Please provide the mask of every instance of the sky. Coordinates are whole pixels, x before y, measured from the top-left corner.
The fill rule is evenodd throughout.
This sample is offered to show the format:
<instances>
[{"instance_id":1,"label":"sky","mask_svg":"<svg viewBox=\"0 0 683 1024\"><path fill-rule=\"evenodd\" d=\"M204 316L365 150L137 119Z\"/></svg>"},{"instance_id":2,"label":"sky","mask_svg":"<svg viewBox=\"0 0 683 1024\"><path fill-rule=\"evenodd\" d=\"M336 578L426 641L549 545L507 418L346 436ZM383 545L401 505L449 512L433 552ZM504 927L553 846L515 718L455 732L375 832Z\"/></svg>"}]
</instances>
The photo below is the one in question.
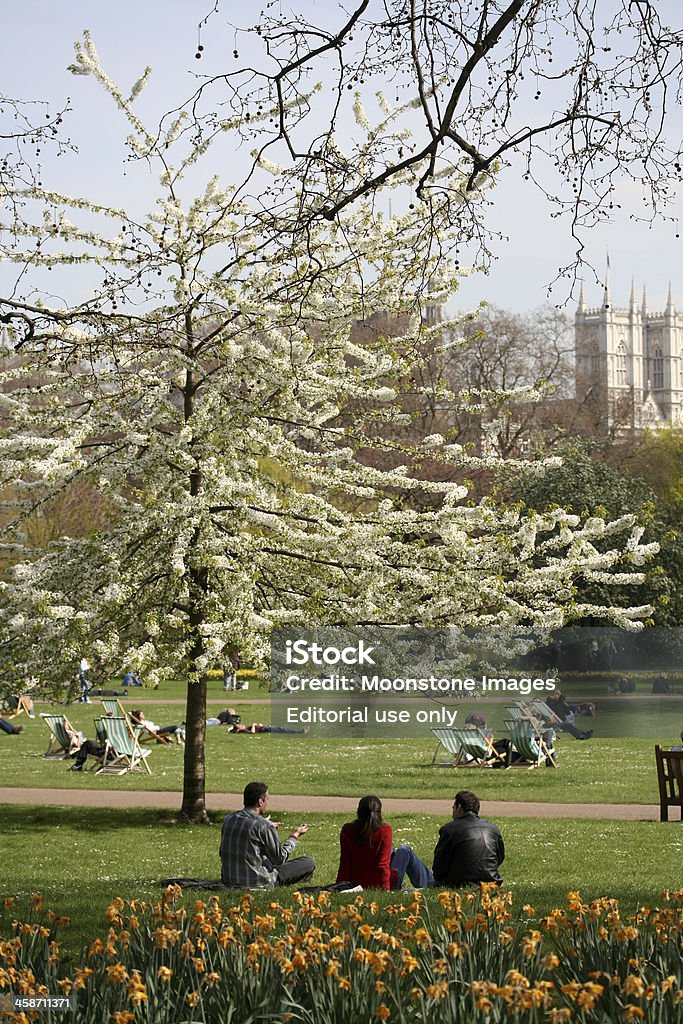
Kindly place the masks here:
<instances>
[{"instance_id":1,"label":"sky","mask_svg":"<svg viewBox=\"0 0 683 1024\"><path fill-rule=\"evenodd\" d=\"M89 78L75 77L65 69L73 59L73 44L88 27L110 76L128 88L149 63L154 75L139 102L141 113L158 114L182 100L197 85L196 73L217 74L231 66L237 38L229 24L249 25L259 12L233 0L223 0L202 34L202 61L195 60L199 22L211 11L214 0L121 0L115 5L103 0L24 0L20 3L6 1L3 5L3 59L0 74L0 93L27 99L48 99L57 108L70 96L73 109L64 128L79 147L79 161L65 157L60 169L72 195L86 187L107 199L115 193L123 204L138 202L146 183L125 168L118 143L116 111ZM464 281L453 305L457 309L475 308L481 300L521 313L551 301L573 311L578 294L562 281L547 293L559 267L570 263L575 247L567 222L551 218L551 209L514 168L506 172L491 194L496 227L507 239L496 244L496 259L487 277L477 273ZM586 253L597 277L586 277L585 294L588 306L599 305L608 251L613 305L626 306L633 278L639 297L646 285L650 310L663 310L670 281L675 302L683 309L683 240L676 238L677 227L666 222L650 226L634 222L629 216L643 205L637 188L624 186L618 195L623 207L611 223L593 229L586 237ZM328 0L300 0L321 17L330 16L335 5ZM676 0L660 0L662 11L678 19ZM683 114L676 110L673 132L683 137ZM230 160L216 170L230 179ZM680 214L680 193L671 213Z\"/></svg>"}]
</instances>

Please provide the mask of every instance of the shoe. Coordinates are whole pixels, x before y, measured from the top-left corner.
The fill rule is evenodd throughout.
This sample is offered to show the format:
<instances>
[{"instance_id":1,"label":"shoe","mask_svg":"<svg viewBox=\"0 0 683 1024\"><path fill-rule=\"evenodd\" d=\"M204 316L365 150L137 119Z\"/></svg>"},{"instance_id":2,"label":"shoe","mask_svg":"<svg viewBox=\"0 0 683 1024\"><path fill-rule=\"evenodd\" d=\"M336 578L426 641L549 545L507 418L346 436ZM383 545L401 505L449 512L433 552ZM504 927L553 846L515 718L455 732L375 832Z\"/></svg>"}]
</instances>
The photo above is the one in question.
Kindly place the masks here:
<instances>
[{"instance_id":1,"label":"shoe","mask_svg":"<svg viewBox=\"0 0 683 1024\"><path fill-rule=\"evenodd\" d=\"M18 726L14 727L14 734L19 734L23 732L23 726Z\"/></svg>"},{"instance_id":2,"label":"shoe","mask_svg":"<svg viewBox=\"0 0 683 1024\"><path fill-rule=\"evenodd\" d=\"M68 770L74 772L81 772L82 770L82 765L78 764L73 764L75 765L70 766Z\"/></svg>"},{"instance_id":3,"label":"shoe","mask_svg":"<svg viewBox=\"0 0 683 1024\"><path fill-rule=\"evenodd\" d=\"M586 740L590 739L591 738L593 734L593 730L592 730L585 732L581 739Z\"/></svg>"}]
</instances>

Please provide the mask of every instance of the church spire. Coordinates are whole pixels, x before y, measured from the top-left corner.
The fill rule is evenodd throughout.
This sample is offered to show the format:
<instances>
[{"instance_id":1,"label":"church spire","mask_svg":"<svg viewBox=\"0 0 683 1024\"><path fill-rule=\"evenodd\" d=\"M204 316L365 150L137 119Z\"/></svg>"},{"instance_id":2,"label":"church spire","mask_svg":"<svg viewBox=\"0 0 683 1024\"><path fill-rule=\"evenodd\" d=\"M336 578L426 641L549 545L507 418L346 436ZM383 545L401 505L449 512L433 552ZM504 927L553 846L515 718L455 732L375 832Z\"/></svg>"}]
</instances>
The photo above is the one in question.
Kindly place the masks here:
<instances>
[{"instance_id":1,"label":"church spire","mask_svg":"<svg viewBox=\"0 0 683 1024\"><path fill-rule=\"evenodd\" d=\"M669 282L667 302L665 313L667 315L672 315L675 311L672 295L672 289L671 282Z\"/></svg>"},{"instance_id":2,"label":"church spire","mask_svg":"<svg viewBox=\"0 0 683 1024\"><path fill-rule=\"evenodd\" d=\"M578 303L577 314L583 314L585 311L584 288L584 284L581 280L580 293Z\"/></svg>"},{"instance_id":3,"label":"church spire","mask_svg":"<svg viewBox=\"0 0 683 1024\"><path fill-rule=\"evenodd\" d=\"M644 284L643 288L642 309L642 314L644 320L646 316L648 308L647 305L646 287Z\"/></svg>"},{"instance_id":4,"label":"church spire","mask_svg":"<svg viewBox=\"0 0 683 1024\"><path fill-rule=\"evenodd\" d=\"M606 269L604 289L603 305L604 309L609 309L611 304L610 283L610 265L609 250L607 253Z\"/></svg>"},{"instance_id":5,"label":"church spire","mask_svg":"<svg viewBox=\"0 0 683 1024\"><path fill-rule=\"evenodd\" d=\"M631 312L635 312L636 308L635 285L634 278L632 277L630 297L630 306Z\"/></svg>"}]
</instances>

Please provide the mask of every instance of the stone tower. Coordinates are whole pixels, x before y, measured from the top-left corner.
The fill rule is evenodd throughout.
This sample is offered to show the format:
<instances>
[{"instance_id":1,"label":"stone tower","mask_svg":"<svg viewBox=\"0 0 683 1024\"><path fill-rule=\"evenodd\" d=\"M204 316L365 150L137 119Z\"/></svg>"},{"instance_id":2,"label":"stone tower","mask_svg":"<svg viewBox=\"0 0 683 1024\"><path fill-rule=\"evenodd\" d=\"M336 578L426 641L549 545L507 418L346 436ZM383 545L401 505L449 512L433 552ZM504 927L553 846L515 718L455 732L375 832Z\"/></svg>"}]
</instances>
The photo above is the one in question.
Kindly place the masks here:
<instances>
[{"instance_id":1,"label":"stone tower","mask_svg":"<svg viewBox=\"0 0 683 1024\"><path fill-rule=\"evenodd\" d=\"M586 308L582 286L575 318L576 388L577 401L589 407L598 432L613 432L683 424L683 315L676 312L670 285L666 309L662 312L649 312L644 291L641 305L637 303L633 283L628 308L613 307L608 271L606 276L602 303L599 307Z\"/></svg>"}]
</instances>

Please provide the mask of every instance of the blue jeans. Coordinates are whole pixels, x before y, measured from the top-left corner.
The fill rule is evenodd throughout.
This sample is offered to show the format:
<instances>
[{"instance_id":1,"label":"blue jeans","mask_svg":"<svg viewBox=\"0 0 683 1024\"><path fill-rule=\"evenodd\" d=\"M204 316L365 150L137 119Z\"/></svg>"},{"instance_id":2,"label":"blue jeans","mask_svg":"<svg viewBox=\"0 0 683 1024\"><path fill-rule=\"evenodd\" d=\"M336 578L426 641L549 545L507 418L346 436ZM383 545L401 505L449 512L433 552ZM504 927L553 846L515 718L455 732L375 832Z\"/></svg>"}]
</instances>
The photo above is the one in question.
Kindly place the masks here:
<instances>
[{"instance_id":1,"label":"blue jeans","mask_svg":"<svg viewBox=\"0 0 683 1024\"><path fill-rule=\"evenodd\" d=\"M403 844L391 853L390 867L398 873L396 888L401 888L406 873L412 885L417 888L435 885L434 877L431 870L427 867L407 844Z\"/></svg>"}]
</instances>

